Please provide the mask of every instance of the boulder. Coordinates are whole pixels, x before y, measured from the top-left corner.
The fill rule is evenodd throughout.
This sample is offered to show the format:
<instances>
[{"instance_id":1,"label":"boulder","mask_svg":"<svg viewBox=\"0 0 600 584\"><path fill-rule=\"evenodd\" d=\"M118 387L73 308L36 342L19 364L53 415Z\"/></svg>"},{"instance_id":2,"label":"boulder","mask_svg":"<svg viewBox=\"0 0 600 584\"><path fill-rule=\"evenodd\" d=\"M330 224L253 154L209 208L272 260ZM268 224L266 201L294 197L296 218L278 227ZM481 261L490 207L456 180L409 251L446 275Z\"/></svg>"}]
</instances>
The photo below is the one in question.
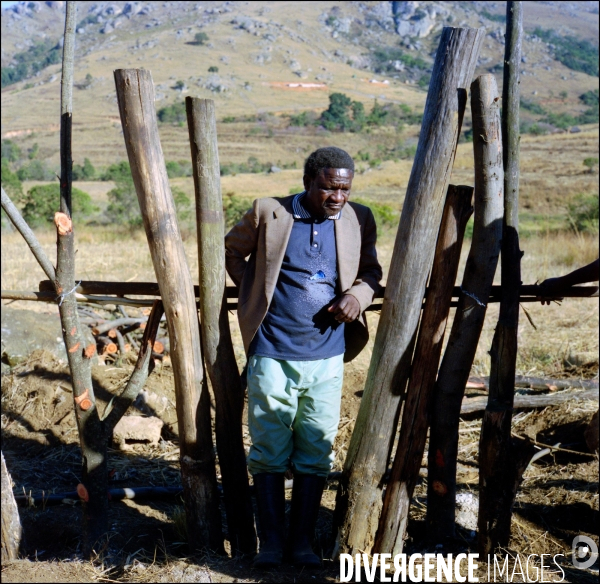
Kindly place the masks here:
<instances>
[{"instance_id":1,"label":"boulder","mask_svg":"<svg viewBox=\"0 0 600 584\"><path fill-rule=\"evenodd\" d=\"M116 425L113 432L113 440L122 450L126 450L136 443L143 443L153 445L157 445L160 439L163 425L163 421L156 417L133 416L124 416Z\"/></svg>"}]
</instances>

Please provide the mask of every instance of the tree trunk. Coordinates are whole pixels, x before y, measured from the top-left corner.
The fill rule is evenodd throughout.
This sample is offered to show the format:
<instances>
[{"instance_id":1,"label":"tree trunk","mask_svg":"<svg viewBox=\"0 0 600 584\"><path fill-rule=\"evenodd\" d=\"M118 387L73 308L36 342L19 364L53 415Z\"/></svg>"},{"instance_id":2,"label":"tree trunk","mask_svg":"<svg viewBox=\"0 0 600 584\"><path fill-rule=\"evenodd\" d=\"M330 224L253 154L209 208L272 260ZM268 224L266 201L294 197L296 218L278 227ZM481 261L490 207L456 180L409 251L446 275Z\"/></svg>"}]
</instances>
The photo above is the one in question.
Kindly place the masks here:
<instances>
[{"instance_id":1,"label":"tree trunk","mask_svg":"<svg viewBox=\"0 0 600 584\"><path fill-rule=\"evenodd\" d=\"M419 330L402 418L398 443L390 480L386 490L380 522L373 551L384 553L389 550L393 555L402 553L403 542L412 495L418 478L428 430L431 396L436 377L449 310L453 287L457 274L465 228L472 211L473 187L450 185L448 191L430 279L430 284Z\"/></svg>"},{"instance_id":2,"label":"tree trunk","mask_svg":"<svg viewBox=\"0 0 600 584\"><path fill-rule=\"evenodd\" d=\"M1 506L2 510L1 517L1 559L2 563L8 560L13 560L18 558L22 535L22 529L17 504L13 492L13 487L11 478L6 466L3 454L0 451L1 467Z\"/></svg>"},{"instance_id":3,"label":"tree trunk","mask_svg":"<svg viewBox=\"0 0 600 584\"><path fill-rule=\"evenodd\" d=\"M475 167L475 211L473 236L462 284L462 290L445 353L440 368L434 394L428 456L428 479L427 524L430 535L437 539L454 535L454 524L459 417L462 399L478 344L500 251L502 228L503 198L503 175L501 155L500 118L497 87L493 75L483 75L471 85Z\"/></svg>"},{"instance_id":4,"label":"tree trunk","mask_svg":"<svg viewBox=\"0 0 600 584\"><path fill-rule=\"evenodd\" d=\"M158 131L151 74L148 70L122 69L114 73L125 142L157 280L164 305L171 345L171 354L175 385L180 447L180 457L189 542L192 549L205 548L222 551L222 538L214 458L210 429L199 428L197 423L210 424L210 402L207 395L203 396L203 368L198 320L192 281L177 223L175 206L170 189Z\"/></svg>"},{"instance_id":5,"label":"tree trunk","mask_svg":"<svg viewBox=\"0 0 600 584\"><path fill-rule=\"evenodd\" d=\"M336 513L339 529L341 551L350 553L367 552L371 549L377 529L382 502L382 478L387 468L399 413L400 399L404 391L411 363L413 342L416 333L426 281L432 263L434 250L466 101L466 89L470 83L484 34L483 30L452 28L447 27L443 30L434 66L424 113L418 148L410 178L395 244L382 311L363 397L344 468L344 474L339 486Z\"/></svg>"},{"instance_id":6,"label":"tree trunk","mask_svg":"<svg viewBox=\"0 0 600 584\"><path fill-rule=\"evenodd\" d=\"M507 546L510 535L510 519L512 507L520 479L519 469L529 449L510 439L516 365L519 306L519 291L521 284L521 252L519 248L518 221L519 159L519 109L520 101L519 82L522 42L522 2L508 2L504 66L504 80L502 106L502 121L505 200L501 263L502 269L502 296L499 318L492 344L489 401L483 418L480 442L480 472L479 476L480 500L478 523L479 532L478 545L481 554L492 553L497 546Z\"/></svg>"},{"instance_id":7,"label":"tree trunk","mask_svg":"<svg viewBox=\"0 0 600 584\"><path fill-rule=\"evenodd\" d=\"M215 424L217 448L221 472L229 537L232 553L256 553L256 536L242 433L243 393L230 333L225 291L226 275L225 271L224 218L222 203L214 101L187 97L186 102L196 198L201 322L203 355L214 393L216 406Z\"/></svg>"}]
</instances>

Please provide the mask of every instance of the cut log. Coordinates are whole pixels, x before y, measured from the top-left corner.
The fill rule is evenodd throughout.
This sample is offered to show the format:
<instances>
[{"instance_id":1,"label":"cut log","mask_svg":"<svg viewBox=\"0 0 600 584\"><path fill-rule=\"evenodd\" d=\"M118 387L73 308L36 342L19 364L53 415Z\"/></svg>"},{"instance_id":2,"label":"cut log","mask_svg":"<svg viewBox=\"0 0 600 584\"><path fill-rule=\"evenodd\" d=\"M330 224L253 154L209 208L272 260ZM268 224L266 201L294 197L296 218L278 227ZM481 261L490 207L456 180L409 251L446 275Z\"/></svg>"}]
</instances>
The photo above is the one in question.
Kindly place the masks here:
<instances>
[{"instance_id":1,"label":"cut log","mask_svg":"<svg viewBox=\"0 0 600 584\"><path fill-rule=\"evenodd\" d=\"M164 306L172 349L171 355L175 384L180 447L180 458L189 543L192 549L205 548L221 551L223 547L213 447L210 431L210 401L203 391L204 379L198 320L195 303L194 289L177 222L175 205L170 188L161 146L154 103L154 87L150 72L142 69L119 69L114 72L120 114L126 147L156 276ZM200 429L199 424L209 425Z\"/></svg>"},{"instance_id":2,"label":"cut log","mask_svg":"<svg viewBox=\"0 0 600 584\"><path fill-rule=\"evenodd\" d=\"M350 553L369 553L374 542L382 504L382 488L381 479L386 471L398 421L401 397L405 390L427 277L432 264L436 241L466 101L466 90L470 84L484 34L484 30L445 27L442 32L426 101L418 147L409 181L394 248L382 311L363 397L345 463L343 476L338 491L335 521L339 527L340 551Z\"/></svg>"},{"instance_id":3,"label":"cut log","mask_svg":"<svg viewBox=\"0 0 600 584\"><path fill-rule=\"evenodd\" d=\"M375 552L389 552L394 555L402 553L403 543L408 517L410 502L418 478L426 440L429 423L430 403L435 382L450 305L453 285L456 280L465 228L472 211L473 188L468 186L456 187L450 184L448 191L431 273L429 290L419 330L402 418L399 439L390 479L386 492L374 548Z\"/></svg>"}]
</instances>

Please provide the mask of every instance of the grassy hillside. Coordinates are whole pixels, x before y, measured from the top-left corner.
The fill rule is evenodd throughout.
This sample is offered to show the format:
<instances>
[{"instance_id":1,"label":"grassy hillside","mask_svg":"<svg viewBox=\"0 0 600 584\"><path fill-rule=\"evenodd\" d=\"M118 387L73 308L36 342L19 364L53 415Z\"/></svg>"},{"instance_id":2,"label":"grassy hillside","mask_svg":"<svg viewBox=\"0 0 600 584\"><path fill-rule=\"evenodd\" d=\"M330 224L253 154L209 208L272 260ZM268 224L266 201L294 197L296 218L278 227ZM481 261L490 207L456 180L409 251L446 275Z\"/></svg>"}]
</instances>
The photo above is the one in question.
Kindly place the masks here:
<instances>
[{"instance_id":1,"label":"grassy hillside","mask_svg":"<svg viewBox=\"0 0 600 584\"><path fill-rule=\"evenodd\" d=\"M267 117L326 108L330 92L341 92L371 108L374 101L405 104L418 111L424 104L426 94L421 86L431 64L441 26L484 26L488 32L478 68L480 74L501 66L504 3L420 3L427 9L438 6L431 32L425 38L408 38L396 34L387 2L313 2L300 5L292 2L175 2L139 4L140 14L114 14L125 7L125 2L117 2L98 16L98 4L79 3L77 43L75 73L73 153L77 163L88 157L95 166L108 165L125 157L112 73L113 69L143 67L151 70L156 88L157 109L182 100L185 94L215 99L219 119L262 116L267 122L220 124L219 131L221 162L245 162L250 152L261 161L286 164L301 160L309 149L325 143L350 143L356 151L388 141L379 134L352 137L286 130L284 120ZM526 39L524 49L522 88L524 98L549 111L577 116L587 108L578 95L597 88L598 78L570 69L555 59L550 47L530 32L537 27L550 27L564 35L575 34L597 43L598 17L585 2L571 4L528 2L525 13ZM50 65L36 76L5 87L2 91L2 137L16 141L24 150L38 144L40 158L58 164L58 114L60 90L60 65ZM29 50L26 43L58 41L62 33L62 11L37 2L41 9L20 16L4 11L2 18L2 64L10 67L15 53ZM185 131L164 124L160 130L166 159L188 158ZM417 128L407 129L401 139L416 138ZM542 117L525 110L524 118L532 123ZM201 45L194 40L200 31L208 38ZM290 87L299 83L310 83L319 87ZM386 61L380 54L399 59Z\"/></svg>"}]
</instances>

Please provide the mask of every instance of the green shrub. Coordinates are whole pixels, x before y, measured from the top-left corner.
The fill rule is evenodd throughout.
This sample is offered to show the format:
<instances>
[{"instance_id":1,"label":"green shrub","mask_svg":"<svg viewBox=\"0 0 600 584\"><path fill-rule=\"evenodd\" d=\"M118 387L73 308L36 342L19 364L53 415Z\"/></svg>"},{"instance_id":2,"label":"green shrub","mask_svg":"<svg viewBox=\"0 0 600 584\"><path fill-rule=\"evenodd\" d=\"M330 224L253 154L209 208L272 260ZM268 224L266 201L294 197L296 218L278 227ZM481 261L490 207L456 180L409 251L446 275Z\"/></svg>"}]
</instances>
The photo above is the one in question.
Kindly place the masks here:
<instances>
[{"instance_id":1,"label":"green shrub","mask_svg":"<svg viewBox=\"0 0 600 584\"><path fill-rule=\"evenodd\" d=\"M220 172L221 176L233 175L247 173L260 173L269 171L272 165L270 162L262 163L255 157L252 156L248 158L247 163L236 163L222 164L220 167Z\"/></svg>"},{"instance_id":2,"label":"green shrub","mask_svg":"<svg viewBox=\"0 0 600 584\"><path fill-rule=\"evenodd\" d=\"M226 227L228 229L229 229L239 222L247 211L253 206L249 199L240 197L233 192L228 192L223 199L223 209Z\"/></svg>"},{"instance_id":3,"label":"green shrub","mask_svg":"<svg viewBox=\"0 0 600 584\"><path fill-rule=\"evenodd\" d=\"M529 126L527 130L527 132L533 135L537 136L542 135L546 135L548 132L548 130L537 124L532 124L534 125Z\"/></svg>"},{"instance_id":4,"label":"green shrub","mask_svg":"<svg viewBox=\"0 0 600 584\"><path fill-rule=\"evenodd\" d=\"M16 173L11 170L8 158L1 157L1 183L6 192L15 204L19 204L23 197L22 183L19 179Z\"/></svg>"},{"instance_id":5,"label":"green shrub","mask_svg":"<svg viewBox=\"0 0 600 584\"><path fill-rule=\"evenodd\" d=\"M541 121L548 123L558 128L562 129L566 129L573 125L578 124L578 119L571 115L567 113L563 112L564 113L548 113Z\"/></svg>"},{"instance_id":6,"label":"green shrub","mask_svg":"<svg viewBox=\"0 0 600 584\"><path fill-rule=\"evenodd\" d=\"M218 73L219 69L218 67L213 65L214 66L209 66L208 71L210 73Z\"/></svg>"},{"instance_id":7,"label":"green shrub","mask_svg":"<svg viewBox=\"0 0 600 584\"><path fill-rule=\"evenodd\" d=\"M121 161L121 162L110 165L104 172L101 176L101 180L106 181L113 180L111 181L127 180L131 180L131 170L128 161Z\"/></svg>"},{"instance_id":8,"label":"green shrub","mask_svg":"<svg viewBox=\"0 0 600 584\"><path fill-rule=\"evenodd\" d=\"M579 99L585 104L589 106L599 106L599 89L594 89L596 90L591 90L584 93L579 96Z\"/></svg>"},{"instance_id":9,"label":"green shrub","mask_svg":"<svg viewBox=\"0 0 600 584\"><path fill-rule=\"evenodd\" d=\"M178 102L171 105L161 108L157 113L158 120L163 123L182 123L187 120L187 116L186 112L185 103L181 102Z\"/></svg>"},{"instance_id":10,"label":"green shrub","mask_svg":"<svg viewBox=\"0 0 600 584\"><path fill-rule=\"evenodd\" d=\"M30 226L39 226L53 221L54 215L59 209L60 205L60 187L58 183L52 183L45 185L38 185L29 190L22 201L22 216ZM72 208L73 216L76 221L84 220L99 209L93 205L90 194L76 188L72 188Z\"/></svg>"},{"instance_id":11,"label":"green shrub","mask_svg":"<svg viewBox=\"0 0 600 584\"><path fill-rule=\"evenodd\" d=\"M588 157L584 159L583 164L587 168L590 173L593 173L594 169L598 164L600 160L596 157Z\"/></svg>"},{"instance_id":12,"label":"green shrub","mask_svg":"<svg viewBox=\"0 0 600 584\"><path fill-rule=\"evenodd\" d=\"M17 170L17 175L21 181L29 180L48 181L55 179L55 172L48 167L45 161L35 159Z\"/></svg>"},{"instance_id":13,"label":"green shrub","mask_svg":"<svg viewBox=\"0 0 600 584\"><path fill-rule=\"evenodd\" d=\"M373 213L377 226L378 235L385 229L396 227L399 219L399 211L391 206L383 203L380 203L365 199L359 198L351 198L351 201L357 203L364 205L370 208Z\"/></svg>"},{"instance_id":14,"label":"green shrub","mask_svg":"<svg viewBox=\"0 0 600 584\"><path fill-rule=\"evenodd\" d=\"M599 198L598 194L579 194L568 207L568 219L569 227L575 231L580 232L587 232L598 233L599 227Z\"/></svg>"},{"instance_id":15,"label":"green shrub","mask_svg":"<svg viewBox=\"0 0 600 584\"><path fill-rule=\"evenodd\" d=\"M21 150L19 146L9 139L3 139L1 145L1 158L9 161L10 162L16 162L21 159L22 155Z\"/></svg>"},{"instance_id":16,"label":"green shrub","mask_svg":"<svg viewBox=\"0 0 600 584\"><path fill-rule=\"evenodd\" d=\"M12 59L13 65L1 68L1 86L2 88L15 83L32 76L50 65L60 63L62 56L62 48L55 42L49 40L46 40L35 43L25 51L15 54Z\"/></svg>"},{"instance_id":17,"label":"green shrub","mask_svg":"<svg viewBox=\"0 0 600 584\"><path fill-rule=\"evenodd\" d=\"M116 187L107 193L109 204L106 210L106 216L112 222L118 225L126 225L133 229L141 227L143 223L136 192L132 177L129 168L129 164L124 161L110 167L107 172L110 178L106 180L113 180Z\"/></svg>"},{"instance_id":18,"label":"green shrub","mask_svg":"<svg viewBox=\"0 0 600 584\"><path fill-rule=\"evenodd\" d=\"M166 161L166 167L168 178L172 178L192 176L192 170L191 163L184 161Z\"/></svg>"},{"instance_id":19,"label":"green shrub","mask_svg":"<svg viewBox=\"0 0 600 584\"><path fill-rule=\"evenodd\" d=\"M530 112L537 115L544 115L548 112L540 105L534 102L526 100L522 98L520 100L520 108Z\"/></svg>"},{"instance_id":20,"label":"green shrub","mask_svg":"<svg viewBox=\"0 0 600 584\"><path fill-rule=\"evenodd\" d=\"M83 165L73 165L72 177L74 181L93 180L96 175L96 171L90 160L86 157Z\"/></svg>"},{"instance_id":21,"label":"green shrub","mask_svg":"<svg viewBox=\"0 0 600 584\"><path fill-rule=\"evenodd\" d=\"M199 32L195 34L194 39L195 44L200 45L202 45L209 40L209 38L207 34L203 32Z\"/></svg>"},{"instance_id":22,"label":"green shrub","mask_svg":"<svg viewBox=\"0 0 600 584\"><path fill-rule=\"evenodd\" d=\"M395 61L399 61L409 68L420 70L428 70L431 66L420 57L406 53L401 49L397 47L381 47L372 51L370 57L371 57L372 67L375 72L380 74L397 72L394 65Z\"/></svg>"},{"instance_id":23,"label":"green shrub","mask_svg":"<svg viewBox=\"0 0 600 584\"><path fill-rule=\"evenodd\" d=\"M553 46L554 58L570 69L583 72L589 75L598 77L599 69L598 47L595 46L587 40L567 35L563 36L553 30L542 29L541 27L537 27L532 33Z\"/></svg>"}]
</instances>

